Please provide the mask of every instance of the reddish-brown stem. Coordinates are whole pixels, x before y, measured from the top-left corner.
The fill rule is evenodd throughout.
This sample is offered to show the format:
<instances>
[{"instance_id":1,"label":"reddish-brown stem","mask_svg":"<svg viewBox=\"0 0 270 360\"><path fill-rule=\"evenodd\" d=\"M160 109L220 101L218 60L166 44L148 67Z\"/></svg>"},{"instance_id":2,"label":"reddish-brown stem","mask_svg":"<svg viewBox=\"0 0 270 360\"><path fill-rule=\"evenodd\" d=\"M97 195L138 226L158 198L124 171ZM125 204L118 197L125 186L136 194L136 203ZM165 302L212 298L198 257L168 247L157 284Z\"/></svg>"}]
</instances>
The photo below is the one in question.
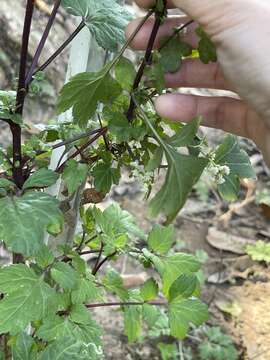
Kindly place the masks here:
<instances>
[{"instance_id":1,"label":"reddish-brown stem","mask_svg":"<svg viewBox=\"0 0 270 360\"><path fill-rule=\"evenodd\" d=\"M38 46L31 65L26 78L25 82L26 86L28 86L32 79L34 72L39 60L42 51L44 47L49 34L52 27L61 2L61 0L56 0L51 14Z\"/></svg>"},{"instance_id":2,"label":"reddish-brown stem","mask_svg":"<svg viewBox=\"0 0 270 360\"><path fill-rule=\"evenodd\" d=\"M93 275L96 275L97 273L100 269L106 262L117 254L117 251L115 251L115 252L111 254L106 257L99 263L95 269L95 271L93 271Z\"/></svg>"},{"instance_id":3,"label":"reddish-brown stem","mask_svg":"<svg viewBox=\"0 0 270 360\"><path fill-rule=\"evenodd\" d=\"M25 80L27 61L28 49L30 33L34 7L34 0L28 0L27 2L26 9L22 39L22 45L21 49L20 62L19 77L17 94L16 103L16 114L21 115L23 114L23 110L25 99L26 93ZM22 156L21 147L21 126L15 123L10 122L10 128L12 133L13 141L13 178L18 188L22 187L24 181L23 174Z\"/></svg>"},{"instance_id":4,"label":"reddish-brown stem","mask_svg":"<svg viewBox=\"0 0 270 360\"><path fill-rule=\"evenodd\" d=\"M82 21L75 30L68 38L45 63L40 66L33 74L32 76L34 76L37 72L42 71L43 71L60 55L63 51L72 41L80 32L85 26L85 25L84 21Z\"/></svg>"},{"instance_id":5,"label":"reddish-brown stem","mask_svg":"<svg viewBox=\"0 0 270 360\"><path fill-rule=\"evenodd\" d=\"M166 5L167 1L165 0L164 1L164 8L162 13L155 12L155 20L151 34L148 42L147 47L144 58L139 68L134 81L132 91L135 92L138 88L143 76L145 68L147 65L151 65L152 59L152 53L154 46L155 41L158 33L158 31L162 22L162 15L163 17L165 10L166 12ZM126 115L129 122L131 122L133 118L136 106L132 98L131 96L131 98L129 108Z\"/></svg>"},{"instance_id":6,"label":"reddish-brown stem","mask_svg":"<svg viewBox=\"0 0 270 360\"><path fill-rule=\"evenodd\" d=\"M154 302L119 302L103 303L99 303L86 305L86 307L90 309L91 308L105 307L120 306L138 306L146 304L158 306L165 306L168 304L164 302L156 302L152 301Z\"/></svg>"},{"instance_id":7,"label":"reddish-brown stem","mask_svg":"<svg viewBox=\"0 0 270 360\"><path fill-rule=\"evenodd\" d=\"M99 263L101 258L104 247L104 245L105 244L101 243L101 247L99 251L98 257L93 268L92 273L94 275L96 275L97 272L99 267Z\"/></svg>"},{"instance_id":8,"label":"reddish-brown stem","mask_svg":"<svg viewBox=\"0 0 270 360\"><path fill-rule=\"evenodd\" d=\"M65 164L70 160L78 156L79 155L91 145L99 138L106 134L106 133L108 130L108 128L106 127L102 127L99 132L85 144L78 149L78 150L68 157L68 158L63 164L58 167L56 171L60 173L62 173L62 172L64 169Z\"/></svg>"}]
</instances>

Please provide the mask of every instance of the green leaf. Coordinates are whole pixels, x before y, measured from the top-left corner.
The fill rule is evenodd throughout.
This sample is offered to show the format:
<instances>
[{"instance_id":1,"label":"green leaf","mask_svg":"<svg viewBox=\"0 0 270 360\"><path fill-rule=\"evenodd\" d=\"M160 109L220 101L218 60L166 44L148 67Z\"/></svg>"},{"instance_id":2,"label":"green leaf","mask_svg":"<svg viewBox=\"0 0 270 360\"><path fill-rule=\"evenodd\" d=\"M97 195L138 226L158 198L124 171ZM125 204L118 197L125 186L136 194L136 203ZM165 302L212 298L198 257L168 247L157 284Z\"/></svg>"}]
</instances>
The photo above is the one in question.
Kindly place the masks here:
<instances>
[{"instance_id":1,"label":"green leaf","mask_svg":"<svg viewBox=\"0 0 270 360\"><path fill-rule=\"evenodd\" d=\"M124 288L123 280L117 271L111 268L107 271L105 278L104 276L102 283L103 281L103 283L107 290L117 295L122 301L128 300L129 296L128 290Z\"/></svg>"},{"instance_id":2,"label":"green leaf","mask_svg":"<svg viewBox=\"0 0 270 360\"><path fill-rule=\"evenodd\" d=\"M12 356L13 360L35 360L36 358L36 352L33 347L35 343L33 339L30 335L27 335L26 333L22 333L17 336L15 344L12 347Z\"/></svg>"},{"instance_id":3,"label":"green leaf","mask_svg":"<svg viewBox=\"0 0 270 360\"><path fill-rule=\"evenodd\" d=\"M86 278L84 278L79 280L76 287L75 288L72 292L71 295L71 299L73 304L78 304L85 303L90 301L99 300L101 299L101 295L99 290L94 283L93 279L90 277Z\"/></svg>"},{"instance_id":4,"label":"green leaf","mask_svg":"<svg viewBox=\"0 0 270 360\"><path fill-rule=\"evenodd\" d=\"M86 181L88 170L88 166L85 164L81 164L75 160L71 159L71 161L70 159L65 167L63 174L63 178L66 184L70 195L74 193L78 188L81 185Z\"/></svg>"},{"instance_id":5,"label":"green leaf","mask_svg":"<svg viewBox=\"0 0 270 360\"><path fill-rule=\"evenodd\" d=\"M133 342L140 336L142 327L142 306L138 306L134 305L136 306L125 306L124 311L124 322L125 334L128 338L129 343Z\"/></svg>"},{"instance_id":6,"label":"green leaf","mask_svg":"<svg viewBox=\"0 0 270 360\"><path fill-rule=\"evenodd\" d=\"M215 156L215 163L219 165L226 166L230 169L230 174L225 176L224 175L225 182L219 185L218 189L221 195L225 200L232 201L236 200L238 196L240 188L240 178L256 178L256 175L253 169L249 158L245 151L240 148L239 143L237 137L232 135L227 135L223 143L218 147Z\"/></svg>"},{"instance_id":7,"label":"green leaf","mask_svg":"<svg viewBox=\"0 0 270 360\"><path fill-rule=\"evenodd\" d=\"M46 268L54 262L54 256L47 246L44 244L40 249L36 256L36 261L37 265L44 269Z\"/></svg>"},{"instance_id":8,"label":"green leaf","mask_svg":"<svg viewBox=\"0 0 270 360\"><path fill-rule=\"evenodd\" d=\"M37 171L27 179L23 186L23 189L36 188L42 188L51 186L51 185L55 184L58 179L59 175L53 171L45 168L43 168Z\"/></svg>"},{"instance_id":9,"label":"green leaf","mask_svg":"<svg viewBox=\"0 0 270 360\"><path fill-rule=\"evenodd\" d=\"M144 283L140 290L140 293L144 301L147 301L145 302L152 300L156 298L158 294L158 285L156 281L152 278L150 278Z\"/></svg>"},{"instance_id":10,"label":"green leaf","mask_svg":"<svg viewBox=\"0 0 270 360\"><path fill-rule=\"evenodd\" d=\"M270 244L265 242L261 240L259 240L253 245L248 245L246 249L247 254L255 261L265 261L266 263L270 263Z\"/></svg>"},{"instance_id":11,"label":"green leaf","mask_svg":"<svg viewBox=\"0 0 270 360\"><path fill-rule=\"evenodd\" d=\"M74 120L79 126L84 127L87 125L88 120L92 118L96 111L99 102L106 104L119 95L121 89L118 83L113 79L109 73L111 63L108 63L103 69L98 72L94 73L85 72L77 75L70 80L63 88L60 93L60 97L58 103L58 112L60 113L64 112L73 107L73 114Z\"/></svg>"},{"instance_id":12,"label":"green leaf","mask_svg":"<svg viewBox=\"0 0 270 360\"><path fill-rule=\"evenodd\" d=\"M58 262L51 270L51 275L54 281L60 285L63 289L74 289L79 279L78 280L78 275L72 267L66 263L60 262Z\"/></svg>"},{"instance_id":13,"label":"green leaf","mask_svg":"<svg viewBox=\"0 0 270 360\"><path fill-rule=\"evenodd\" d=\"M15 188L15 184L11 181L7 179L3 178L0 178L0 188L8 189L12 189Z\"/></svg>"},{"instance_id":14,"label":"green leaf","mask_svg":"<svg viewBox=\"0 0 270 360\"><path fill-rule=\"evenodd\" d=\"M178 153L172 148L167 148L166 155L168 166L165 182L160 190L150 202L150 211L152 216L156 217L162 210L168 219L168 222L173 220L185 203L189 194L193 187L200 177L208 162L208 159L184 155Z\"/></svg>"},{"instance_id":15,"label":"green leaf","mask_svg":"<svg viewBox=\"0 0 270 360\"><path fill-rule=\"evenodd\" d=\"M171 333L171 335L175 337L180 339L184 339L187 335L190 324L197 326L202 325L208 318L208 313L207 306L200 301L196 299L186 299L182 300L178 298L169 304L169 322Z\"/></svg>"},{"instance_id":16,"label":"green leaf","mask_svg":"<svg viewBox=\"0 0 270 360\"><path fill-rule=\"evenodd\" d=\"M54 359L61 360L87 360L86 354L82 354L85 348L85 344L80 340L74 341L74 337L64 337L59 340L54 342L45 348L45 349L40 355L38 360L50 360ZM97 359L94 356L93 359Z\"/></svg>"},{"instance_id":17,"label":"green leaf","mask_svg":"<svg viewBox=\"0 0 270 360\"><path fill-rule=\"evenodd\" d=\"M173 360L177 359L178 355L178 351L177 347L175 343L170 344L162 343L158 343L158 348L160 351L161 355L161 359L164 360Z\"/></svg>"},{"instance_id":18,"label":"green leaf","mask_svg":"<svg viewBox=\"0 0 270 360\"><path fill-rule=\"evenodd\" d=\"M182 274L173 282L169 290L169 300L172 301L176 298L180 296L182 298L188 298L193 294L197 287L198 283L197 277L195 275L191 274Z\"/></svg>"},{"instance_id":19,"label":"green leaf","mask_svg":"<svg viewBox=\"0 0 270 360\"><path fill-rule=\"evenodd\" d=\"M66 317L55 316L46 318L37 332L37 336L45 341L52 342L45 351L46 356L44 359L62 359L62 352L66 355L68 359L92 359L97 360L101 358L102 352L100 345L101 345L101 331L98 325L92 319L88 310L82 304L77 306L73 306L70 311L70 315ZM75 344L81 344L77 348L77 354L69 353L69 347L73 348L70 340L70 345L66 346L66 339L68 338L72 339ZM50 358L49 355L53 356Z\"/></svg>"},{"instance_id":20,"label":"green leaf","mask_svg":"<svg viewBox=\"0 0 270 360\"><path fill-rule=\"evenodd\" d=\"M239 178L237 175L231 174L228 176L224 176L225 183L221 184L218 185L218 189L219 193L224 200L229 201L236 201L238 197L240 190L240 183Z\"/></svg>"},{"instance_id":21,"label":"green leaf","mask_svg":"<svg viewBox=\"0 0 270 360\"><path fill-rule=\"evenodd\" d=\"M151 201L150 204L150 212L153 217L157 216L162 210L167 217L167 222L171 222L185 203L188 196L193 187L200 177L203 171L208 163L208 159L179 154L175 148L170 145L163 139L161 137L145 113L136 101L135 102L142 117L149 128L164 151L167 160L168 166L165 182L161 189Z\"/></svg>"},{"instance_id":22,"label":"green leaf","mask_svg":"<svg viewBox=\"0 0 270 360\"><path fill-rule=\"evenodd\" d=\"M148 304L144 304L142 307L142 313L144 321L146 322L149 328L152 328L160 317L160 312L158 308L156 306Z\"/></svg>"},{"instance_id":23,"label":"green leaf","mask_svg":"<svg viewBox=\"0 0 270 360\"><path fill-rule=\"evenodd\" d=\"M122 6L121 6L114 0L101 0L97 1L93 0L63 0L62 5L66 8L68 12L76 16L82 16L91 33L95 38L98 44L102 47L107 50L115 51L119 43L124 43L125 41L124 31L131 17L130 13Z\"/></svg>"},{"instance_id":24,"label":"green leaf","mask_svg":"<svg viewBox=\"0 0 270 360\"><path fill-rule=\"evenodd\" d=\"M132 62L128 59L124 57L121 57L121 58L115 67L115 77L118 82L124 90L131 91L136 74L136 71L134 66Z\"/></svg>"},{"instance_id":25,"label":"green leaf","mask_svg":"<svg viewBox=\"0 0 270 360\"><path fill-rule=\"evenodd\" d=\"M156 269L162 277L163 285L163 289L164 295L168 297L170 287L173 283L180 275L185 274L191 274L197 272L200 268L200 264L198 260L192 255L183 253L178 253L174 255L162 258L155 255L151 254L148 250L144 249L143 252L146 257L151 261Z\"/></svg>"},{"instance_id":26,"label":"green leaf","mask_svg":"<svg viewBox=\"0 0 270 360\"><path fill-rule=\"evenodd\" d=\"M159 225L155 225L150 233L147 241L150 248L153 252L163 255L167 254L168 252L171 248L173 244L174 240L174 232L175 234L174 227L171 225L167 227L166 227Z\"/></svg>"},{"instance_id":27,"label":"green leaf","mask_svg":"<svg viewBox=\"0 0 270 360\"><path fill-rule=\"evenodd\" d=\"M93 215L95 219L98 230L104 234L117 238L121 235L126 234L130 234L134 235L143 239L146 237L143 232L135 223L135 219L131 214L126 211L121 209L117 203L113 203L115 204L110 205L107 209L102 212L96 208L93 209Z\"/></svg>"},{"instance_id":28,"label":"green leaf","mask_svg":"<svg viewBox=\"0 0 270 360\"><path fill-rule=\"evenodd\" d=\"M207 64L211 62L216 62L217 60L217 55L216 48L209 36L207 35L201 27L197 28L196 33L200 39L198 47L198 51L199 53L200 59L203 63Z\"/></svg>"},{"instance_id":29,"label":"green leaf","mask_svg":"<svg viewBox=\"0 0 270 360\"><path fill-rule=\"evenodd\" d=\"M105 193L105 194L109 192L113 184L118 184L120 180L121 176L119 168L113 168L111 163L107 162L102 162L104 163L98 163L94 168L92 172L94 179L94 185L96 190Z\"/></svg>"},{"instance_id":30,"label":"green leaf","mask_svg":"<svg viewBox=\"0 0 270 360\"><path fill-rule=\"evenodd\" d=\"M241 178L256 178L256 175L251 165L249 157L245 151L240 148L239 143L237 137L232 135L227 135L223 143L219 146L216 152L215 159L215 163L222 165L227 165L230 169L231 173L237 175Z\"/></svg>"},{"instance_id":31,"label":"green leaf","mask_svg":"<svg viewBox=\"0 0 270 360\"><path fill-rule=\"evenodd\" d=\"M165 38L163 44L167 44L161 48L160 53L161 57L160 62L165 72L175 73L176 72L180 69L182 62L182 57L191 55L192 51L192 47L188 44L180 41L179 37L175 37L168 42L168 38Z\"/></svg>"},{"instance_id":32,"label":"green leaf","mask_svg":"<svg viewBox=\"0 0 270 360\"><path fill-rule=\"evenodd\" d=\"M193 141L198 131L201 122L201 118L195 118L195 119L186 125L181 128L174 136L170 138L169 143L171 146L176 147L186 147L192 144Z\"/></svg>"},{"instance_id":33,"label":"green leaf","mask_svg":"<svg viewBox=\"0 0 270 360\"><path fill-rule=\"evenodd\" d=\"M58 202L56 199L45 193L37 192L29 192L20 197L8 197L0 199L0 237L12 251L27 256L35 255L40 249L43 244L44 233L47 226L55 224L62 224L63 220L63 216L58 207Z\"/></svg>"},{"instance_id":34,"label":"green leaf","mask_svg":"<svg viewBox=\"0 0 270 360\"><path fill-rule=\"evenodd\" d=\"M161 64L159 63L153 63L152 65L147 67L144 73L147 78L147 80L151 85L151 86L155 88L160 95L162 92L166 87L165 80L165 76L163 68Z\"/></svg>"},{"instance_id":35,"label":"green leaf","mask_svg":"<svg viewBox=\"0 0 270 360\"><path fill-rule=\"evenodd\" d=\"M53 289L48 286L42 279L35 274L33 270L24 265L20 264L2 268L0 271L0 292L5 294L4 299L0 301L0 333L9 333L12 335L16 334L24 330L31 321L36 321L41 319L50 311L54 310L51 308L52 300L57 296Z\"/></svg>"}]
</instances>

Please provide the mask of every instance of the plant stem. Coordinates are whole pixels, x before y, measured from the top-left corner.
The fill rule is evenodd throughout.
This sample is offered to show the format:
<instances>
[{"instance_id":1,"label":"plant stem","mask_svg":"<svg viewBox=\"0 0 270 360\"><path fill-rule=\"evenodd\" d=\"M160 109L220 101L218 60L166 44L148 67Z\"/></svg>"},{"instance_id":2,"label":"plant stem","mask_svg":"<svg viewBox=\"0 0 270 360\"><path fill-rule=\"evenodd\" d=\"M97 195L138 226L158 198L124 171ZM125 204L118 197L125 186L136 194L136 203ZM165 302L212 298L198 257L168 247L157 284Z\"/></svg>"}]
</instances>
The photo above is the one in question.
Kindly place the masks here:
<instances>
[{"instance_id":1,"label":"plant stem","mask_svg":"<svg viewBox=\"0 0 270 360\"><path fill-rule=\"evenodd\" d=\"M25 81L26 87L28 86L32 79L33 74L37 65L42 51L44 47L55 19L58 10L61 3L61 0L56 0L51 14L49 18L48 22L42 36L37 48L35 55L34 55L32 63L29 70Z\"/></svg>"},{"instance_id":2,"label":"plant stem","mask_svg":"<svg viewBox=\"0 0 270 360\"><path fill-rule=\"evenodd\" d=\"M115 252L109 255L103 259L100 263L96 265L92 272L93 276L94 274L95 276L100 269L110 258L114 257L117 253L117 251L115 251Z\"/></svg>"},{"instance_id":3,"label":"plant stem","mask_svg":"<svg viewBox=\"0 0 270 360\"><path fill-rule=\"evenodd\" d=\"M40 66L32 75L32 77L37 73L40 71L43 71L57 58L63 51L72 41L79 33L85 26L85 24L83 20L75 30L68 38L45 63Z\"/></svg>"},{"instance_id":4,"label":"plant stem","mask_svg":"<svg viewBox=\"0 0 270 360\"><path fill-rule=\"evenodd\" d=\"M105 307L116 306L135 306L147 304L151 305L160 306L165 306L168 304L164 302L156 302L152 301L154 302L119 302L103 303L99 303L86 305L86 307L90 309L91 308Z\"/></svg>"},{"instance_id":5,"label":"plant stem","mask_svg":"<svg viewBox=\"0 0 270 360\"><path fill-rule=\"evenodd\" d=\"M28 0L27 2L24 22L24 26L22 38L22 43L20 59L19 79L18 84L16 103L16 108L15 113L19 115L23 115L23 110L25 99L26 93L25 80L27 61L28 49L30 33L34 7L34 0ZM10 129L12 133L13 141L13 180L20 189L22 186L24 181L23 174L22 156L21 145L21 126L10 121Z\"/></svg>"},{"instance_id":6,"label":"plant stem","mask_svg":"<svg viewBox=\"0 0 270 360\"><path fill-rule=\"evenodd\" d=\"M102 242L101 244L101 248L100 248L98 257L92 271L93 276L94 275L96 275L98 266L99 266L99 264L102 254L104 248L104 244Z\"/></svg>"},{"instance_id":7,"label":"plant stem","mask_svg":"<svg viewBox=\"0 0 270 360\"><path fill-rule=\"evenodd\" d=\"M165 0L164 1L164 7L162 13L155 12L155 20L151 34L148 42L147 47L144 58L139 68L133 84L132 92L134 93L138 88L143 76L145 68L147 65L151 65L152 59L152 53L154 46L155 41L158 33L158 31L162 22L162 17L164 14L166 10L166 5L167 1ZM129 122L131 122L133 118L134 113L136 106L132 98L131 97L129 108L126 115Z\"/></svg>"},{"instance_id":8,"label":"plant stem","mask_svg":"<svg viewBox=\"0 0 270 360\"><path fill-rule=\"evenodd\" d=\"M172 39L189 26L194 23L194 20L191 20L189 21L178 28L174 30L173 34L164 42L160 48L160 50L167 46L170 42Z\"/></svg>"},{"instance_id":9,"label":"plant stem","mask_svg":"<svg viewBox=\"0 0 270 360\"><path fill-rule=\"evenodd\" d=\"M103 127L96 135L85 144L78 149L78 150L68 157L68 159L61 165L57 167L56 172L57 172L61 173L64 169L65 164L70 160L78 156L81 152L85 150L97 140L98 138L103 136L107 131L108 130L107 127Z\"/></svg>"},{"instance_id":10,"label":"plant stem","mask_svg":"<svg viewBox=\"0 0 270 360\"><path fill-rule=\"evenodd\" d=\"M23 112L24 105L26 93L25 79L27 62L28 49L31 26L34 8L34 0L27 0L26 10L25 15L23 32L22 37L22 43L20 59L19 76L17 92L15 113L22 116ZM11 121L9 123L12 136L13 168L13 179L18 188L22 188L24 182L23 169L22 155L21 142L21 126ZM14 264L23 262L23 256L19 254L13 253L13 262Z\"/></svg>"}]
</instances>

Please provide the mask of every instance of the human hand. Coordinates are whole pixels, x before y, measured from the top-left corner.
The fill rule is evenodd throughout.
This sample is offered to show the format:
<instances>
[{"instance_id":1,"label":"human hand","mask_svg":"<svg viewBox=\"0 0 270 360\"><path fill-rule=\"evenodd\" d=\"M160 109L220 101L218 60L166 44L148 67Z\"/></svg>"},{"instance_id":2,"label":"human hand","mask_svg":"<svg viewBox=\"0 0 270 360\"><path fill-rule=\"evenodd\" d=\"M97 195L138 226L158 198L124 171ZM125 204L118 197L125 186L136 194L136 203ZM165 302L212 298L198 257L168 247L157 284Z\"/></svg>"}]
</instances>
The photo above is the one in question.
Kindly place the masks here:
<instances>
[{"instance_id":1,"label":"human hand","mask_svg":"<svg viewBox=\"0 0 270 360\"><path fill-rule=\"evenodd\" d=\"M178 7L203 27L217 47L218 63L205 65L196 59L186 59L178 73L166 75L166 82L168 87L212 88L211 89L231 90L240 96L240 100L229 97L209 97L175 94L168 94L160 96L156 101L156 109L160 115L176 121L188 121L200 114L204 118L203 125L216 128L252 139L261 149L268 164L270 167L270 53L268 45L270 37L270 4L268 0L168 0L168 7ZM173 28L186 22L188 18L172 16L160 28L155 47L159 47L159 40L163 37L172 34ZM145 49L153 24L153 19L149 19L133 41L132 46L136 49ZM191 26L183 38L192 45L196 47L197 39L194 30L197 26ZM136 29L140 18L130 23L127 29L127 37ZM146 7L153 5L154 0L135 0L139 6Z\"/></svg>"}]
</instances>

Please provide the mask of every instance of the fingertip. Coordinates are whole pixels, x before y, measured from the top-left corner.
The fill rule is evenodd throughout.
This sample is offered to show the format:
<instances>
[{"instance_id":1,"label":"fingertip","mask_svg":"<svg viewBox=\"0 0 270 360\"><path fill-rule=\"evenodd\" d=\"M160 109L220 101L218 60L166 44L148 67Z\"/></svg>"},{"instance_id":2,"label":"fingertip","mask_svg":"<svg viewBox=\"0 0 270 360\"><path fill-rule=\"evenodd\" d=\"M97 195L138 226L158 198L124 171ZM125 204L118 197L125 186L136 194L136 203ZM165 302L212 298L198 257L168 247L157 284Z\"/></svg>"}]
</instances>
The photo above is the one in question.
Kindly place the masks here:
<instances>
[{"instance_id":1,"label":"fingertip","mask_svg":"<svg viewBox=\"0 0 270 360\"><path fill-rule=\"evenodd\" d=\"M188 95L178 94L165 94L158 97L155 101L155 107L158 114L162 117L169 119L173 121L183 121L185 122L190 120L194 115L194 102L192 97Z\"/></svg>"}]
</instances>

